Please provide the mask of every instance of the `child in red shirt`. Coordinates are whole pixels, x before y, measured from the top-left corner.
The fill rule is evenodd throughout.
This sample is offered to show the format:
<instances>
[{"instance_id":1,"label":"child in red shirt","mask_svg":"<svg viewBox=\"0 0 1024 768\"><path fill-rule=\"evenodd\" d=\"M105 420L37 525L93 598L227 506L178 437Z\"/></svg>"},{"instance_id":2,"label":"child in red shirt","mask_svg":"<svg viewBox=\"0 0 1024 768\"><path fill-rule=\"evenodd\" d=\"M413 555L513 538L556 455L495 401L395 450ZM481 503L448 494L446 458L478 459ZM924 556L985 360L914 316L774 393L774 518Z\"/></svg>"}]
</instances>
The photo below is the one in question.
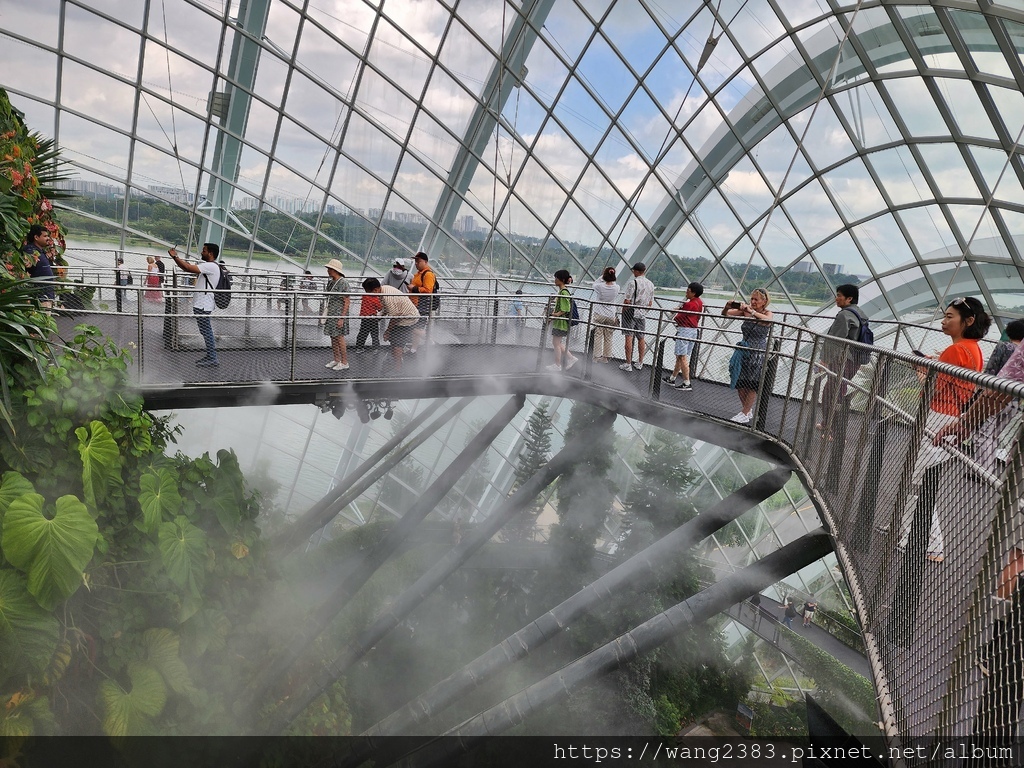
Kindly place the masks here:
<instances>
[{"instance_id":1,"label":"child in red shirt","mask_svg":"<svg viewBox=\"0 0 1024 768\"><path fill-rule=\"evenodd\" d=\"M686 301L681 304L674 319L677 329L675 343L676 363L671 374L662 378L673 387L686 391L691 391L689 358L698 335L698 328L704 308L701 298L704 288L699 282L693 282L687 287Z\"/></svg>"}]
</instances>

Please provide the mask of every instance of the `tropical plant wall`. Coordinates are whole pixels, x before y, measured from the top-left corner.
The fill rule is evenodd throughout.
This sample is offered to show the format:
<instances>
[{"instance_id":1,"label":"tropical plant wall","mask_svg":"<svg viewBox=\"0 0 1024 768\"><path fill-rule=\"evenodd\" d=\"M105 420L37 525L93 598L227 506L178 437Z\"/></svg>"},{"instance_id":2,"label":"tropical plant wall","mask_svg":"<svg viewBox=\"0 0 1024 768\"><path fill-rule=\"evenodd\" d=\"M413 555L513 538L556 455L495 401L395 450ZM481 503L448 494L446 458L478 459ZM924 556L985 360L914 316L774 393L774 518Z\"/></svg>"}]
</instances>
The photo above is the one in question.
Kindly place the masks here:
<instances>
[{"instance_id":1,"label":"tropical plant wall","mask_svg":"<svg viewBox=\"0 0 1024 768\"><path fill-rule=\"evenodd\" d=\"M54 211L53 199L60 195L53 186L62 177L58 163L58 153L53 141L29 130L24 122L23 115L13 107L6 92L0 88L0 261L6 274L0 276L17 279L24 278L28 267L21 249L30 225L40 224L50 232L55 246L50 254L52 263L64 265L63 256L65 248L65 233Z\"/></svg>"}]
</instances>

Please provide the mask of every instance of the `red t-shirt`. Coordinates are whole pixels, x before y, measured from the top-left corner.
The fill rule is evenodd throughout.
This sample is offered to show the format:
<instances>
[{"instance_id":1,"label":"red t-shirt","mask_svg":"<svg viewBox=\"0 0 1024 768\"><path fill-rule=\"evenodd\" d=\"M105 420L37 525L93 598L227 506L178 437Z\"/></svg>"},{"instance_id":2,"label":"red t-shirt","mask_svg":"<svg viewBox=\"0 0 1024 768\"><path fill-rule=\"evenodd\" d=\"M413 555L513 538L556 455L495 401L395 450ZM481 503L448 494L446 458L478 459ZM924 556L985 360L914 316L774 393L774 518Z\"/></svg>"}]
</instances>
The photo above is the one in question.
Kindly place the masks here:
<instances>
[{"instance_id":1,"label":"red t-shirt","mask_svg":"<svg viewBox=\"0 0 1024 768\"><path fill-rule=\"evenodd\" d=\"M960 416L963 408L975 390L975 385L941 373L937 375L934 393L930 406L931 410L951 416ZM939 357L939 361L978 372L983 371L983 356L977 340L971 339L963 339L946 348Z\"/></svg>"},{"instance_id":2,"label":"red t-shirt","mask_svg":"<svg viewBox=\"0 0 1024 768\"><path fill-rule=\"evenodd\" d=\"M704 306L700 298L695 297L686 301L680 306L680 310L674 319L677 326L682 327L686 327L697 328L700 320L700 313L703 313Z\"/></svg>"},{"instance_id":3,"label":"red t-shirt","mask_svg":"<svg viewBox=\"0 0 1024 768\"><path fill-rule=\"evenodd\" d=\"M359 316L368 316L377 314L381 309L381 302L379 296L375 294L366 294L361 297L360 310Z\"/></svg>"}]
</instances>

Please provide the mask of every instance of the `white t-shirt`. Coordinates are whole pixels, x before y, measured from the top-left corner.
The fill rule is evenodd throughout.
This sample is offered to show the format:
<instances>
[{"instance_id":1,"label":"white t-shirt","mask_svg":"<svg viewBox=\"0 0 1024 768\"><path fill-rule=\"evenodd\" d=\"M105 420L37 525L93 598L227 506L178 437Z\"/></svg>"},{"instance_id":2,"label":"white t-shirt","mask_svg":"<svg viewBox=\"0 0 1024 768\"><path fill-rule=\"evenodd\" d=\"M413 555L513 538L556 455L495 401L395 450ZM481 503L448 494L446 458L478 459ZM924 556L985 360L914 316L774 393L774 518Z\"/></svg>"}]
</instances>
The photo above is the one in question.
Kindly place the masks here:
<instances>
[{"instance_id":1,"label":"white t-shirt","mask_svg":"<svg viewBox=\"0 0 1024 768\"><path fill-rule=\"evenodd\" d=\"M220 278L220 269L217 263L213 261L202 261L198 264L200 272L197 276L193 300L193 308L202 310L206 312L213 312L215 309L214 294L212 290L216 288Z\"/></svg>"},{"instance_id":2,"label":"white t-shirt","mask_svg":"<svg viewBox=\"0 0 1024 768\"><path fill-rule=\"evenodd\" d=\"M595 317L614 318L616 310L615 304L617 300L619 291L618 285L615 282L609 283L600 278L593 283L594 300L598 302L607 302L608 305L595 304L593 311Z\"/></svg>"}]
</instances>

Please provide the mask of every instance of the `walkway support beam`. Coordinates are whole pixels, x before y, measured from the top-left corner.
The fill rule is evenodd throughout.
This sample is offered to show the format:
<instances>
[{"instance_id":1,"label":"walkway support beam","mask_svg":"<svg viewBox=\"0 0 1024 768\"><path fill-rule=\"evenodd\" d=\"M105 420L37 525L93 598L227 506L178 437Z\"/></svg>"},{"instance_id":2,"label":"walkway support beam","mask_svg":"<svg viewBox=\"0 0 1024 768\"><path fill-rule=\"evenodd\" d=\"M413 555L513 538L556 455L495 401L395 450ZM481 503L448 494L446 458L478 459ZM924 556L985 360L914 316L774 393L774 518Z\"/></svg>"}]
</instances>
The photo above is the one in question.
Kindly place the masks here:
<instances>
[{"instance_id":1,"label":"walkway support beam","mask_svg":"<svg viewBox=\"0 0 1024 768\"><path fill-rule=\"evenodd\" d=\"M525 404L525 395L516 395L509 400L470 441L464 449L412 505L388 534L368 552L357 558L340 579L336 588L307 624L287 646L285 651L267 666L265 672L253 685L253 694L249 699L255 708L259 706L288 669L294 664L359 590L402 544L508 425Z\"/></svg>"},{"instance_id":2,"label":"walkway support beam","mask_svg":"<svg viewBox=\"0 0 1024 768\"><path fill-rule=\"evenodd\" d=\"M287 555L316 532L332 521L347 505L351 503L461 411L475 398L463 397L453 405L411 441L385 460L383 460L434 412L430 409L425 409L395 434L393 438L348 474L337 487L315 504L286 530L274 544L274 555L278 557Z\"/></svg>"}]
</instances>

